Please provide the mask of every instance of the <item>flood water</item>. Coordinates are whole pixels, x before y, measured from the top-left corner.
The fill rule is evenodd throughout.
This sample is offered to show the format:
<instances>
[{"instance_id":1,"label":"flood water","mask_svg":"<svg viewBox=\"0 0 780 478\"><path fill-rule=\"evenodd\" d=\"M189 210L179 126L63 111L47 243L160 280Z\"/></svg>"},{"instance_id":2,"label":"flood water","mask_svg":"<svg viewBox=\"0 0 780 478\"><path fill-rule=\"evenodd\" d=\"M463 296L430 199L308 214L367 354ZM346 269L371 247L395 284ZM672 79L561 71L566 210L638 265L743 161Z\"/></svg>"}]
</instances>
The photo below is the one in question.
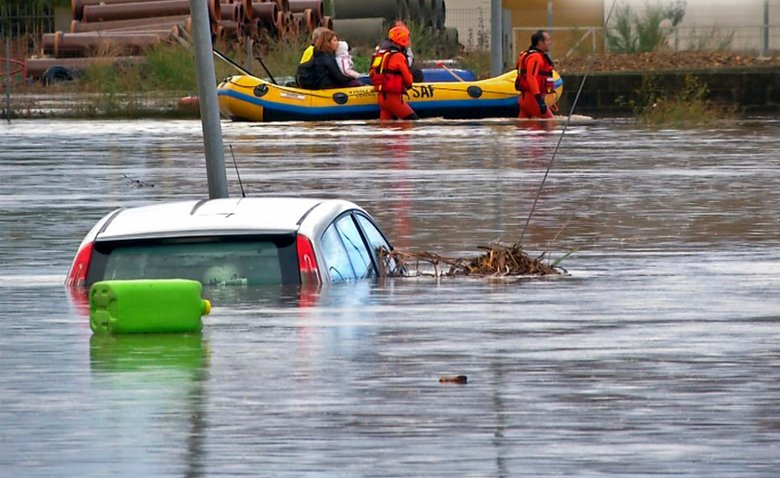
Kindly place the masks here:
<instances>
[{"instance_id":1,"label":"flood water","mask_svg":"<svg viewBox=\"0 0 780 478\"><path fill-rule=\"evenodd\" d=\"M534 255L547 251L552 261L573 251L562 263L570 274L563 278L511 280L409 278L333 286L302 302L292 293L241 287L204 289L215 305L201 336L92 338L86 315L63 287L64 276L83 236L98 219L115 208L207 195L200 121L17 121L0 124L0 470L3 476L145 476L399 477L404 476L587 476L780 477L780 124L777 118L757 118L699 130L648 130L622 120L575 121L566 133L521 243ZM340 197L362 204L401 249L470 257L491 240L518 241L561 133L530 130L511 121L431 122L386 126L371 122L324 124L222 124L225 147L231 146L247 194ZM231 195L240 194L230 152L226 154ZM440 375L468 375L466 385L439 384Z\"/></svg>"}]
</instances>

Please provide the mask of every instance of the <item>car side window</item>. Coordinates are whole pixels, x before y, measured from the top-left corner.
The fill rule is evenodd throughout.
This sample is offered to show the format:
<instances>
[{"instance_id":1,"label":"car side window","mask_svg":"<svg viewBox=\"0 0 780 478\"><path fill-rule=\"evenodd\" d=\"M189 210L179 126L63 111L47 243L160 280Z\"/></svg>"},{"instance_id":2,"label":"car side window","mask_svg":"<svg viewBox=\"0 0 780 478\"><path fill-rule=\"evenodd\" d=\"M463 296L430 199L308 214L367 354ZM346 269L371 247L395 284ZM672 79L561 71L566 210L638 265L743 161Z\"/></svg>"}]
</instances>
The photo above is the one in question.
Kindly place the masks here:
<instances>
[{"instance_id":1,"label":"car side window","mask_svg":"<svg viewBox=\"0 0 780 478\"><path fill-rule=\"evenodd\" d=\"M356 217L366 237L369 244L371 255L378 265L377 250L382 247L389 251L391 248L389 244L382 234L373 223L370 219L360 214L356 214Z\"/></svg>"},{"instance_id":2,"label":"car side window","mask_svg":"<svg viewBox=\"0 0 780 478\"><path fill-rule=\"evenodd\" d=\"M335 223L350 259L353 269L357 278L361 278L376 277L376 272L372 259L359 230L351 215L345 215L338 219Z\"/></svg>"},{"instance_id":3,"label":"car side window","mask_svg":"<svg viewBox=\"0 0 780 478\"><path fill-rule=\"evenodd\" d=\"M351 264L350 258L341 239L340 235L334 222L325 231L322 237L321 243L323 252L323 258L327 266L328 273L332 281L336 282L354 279L356 276Z\"/></svg>"}]
</instances>

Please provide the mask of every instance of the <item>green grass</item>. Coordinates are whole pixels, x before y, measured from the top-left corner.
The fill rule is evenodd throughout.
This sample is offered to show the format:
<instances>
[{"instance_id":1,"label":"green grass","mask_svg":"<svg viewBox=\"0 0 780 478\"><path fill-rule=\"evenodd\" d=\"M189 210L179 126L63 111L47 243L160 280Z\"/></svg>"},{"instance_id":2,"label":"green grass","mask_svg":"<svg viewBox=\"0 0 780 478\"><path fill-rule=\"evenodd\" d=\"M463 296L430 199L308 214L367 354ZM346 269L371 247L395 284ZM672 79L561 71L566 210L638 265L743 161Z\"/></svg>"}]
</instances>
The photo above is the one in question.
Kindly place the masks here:
<instances>
[{"instance_id":1,"label":"green grass","mask_svg":"<svg viewBox=\"0 0 780 478\"><path fill-rule=\"evenodd\" d=\"M82 93L87 100L74 112L74 116L138 117L146 112L155 115L154 107L149 106L148 98L167 99L168 104L183 96L197 93L196 64L192 48L176 44L164 44L146 52L142 63L137 64L115 65L111 59L118 53L107 50L99 52L99 56L107 58L105 62L96 62L79 74L75 81L55 85L58 90ZM305 38L287 39L265 45L255 45L250 65L243 47L232 50L225 44L217 44L216 48L258 77L266 77L267 73L260 63L259 58L278 82L282 82L294 76L302 52L308 45L309 39ZM441 33L428 31L415 24L410 24L416 61L456 57L456 52L444 48ZM479 51L458 57L458 67L472 70L479 77L483 78L489 75L490 65L490 52ZM353 58L357 70L367 73L373 46L357 46L353 51ZM215 83L238 73L236 68L215 57Z\"/></svg>"},{"instance_id":2,"label":"green grass","mask_svg":"<svg viewBox=\"0 0 780 478\"><path fill-rule=\"evenodd\" d=\"M197 88L195 73L195 61L193 53L186 48L170 45L164 45L151 50L146 53L144 63L137 65L130 65L114 66L112 62L96 63L86 69L77 84L78 89L85 92L95 92L108 94L120 92L143 92L156 91L189 92Z\"/></svg>"}]
</instances>

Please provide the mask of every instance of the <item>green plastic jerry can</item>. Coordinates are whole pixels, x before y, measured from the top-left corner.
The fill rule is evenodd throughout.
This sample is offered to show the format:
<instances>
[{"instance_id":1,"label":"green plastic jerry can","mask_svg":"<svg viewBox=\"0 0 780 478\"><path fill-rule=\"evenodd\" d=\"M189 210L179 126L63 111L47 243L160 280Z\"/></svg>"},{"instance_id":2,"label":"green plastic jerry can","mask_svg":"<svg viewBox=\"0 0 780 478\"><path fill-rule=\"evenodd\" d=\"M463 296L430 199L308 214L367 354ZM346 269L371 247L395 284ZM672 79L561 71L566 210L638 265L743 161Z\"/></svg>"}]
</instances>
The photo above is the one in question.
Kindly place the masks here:
<instances>
[{"instance_id":1,"label":"green plastic jerry can","mask_svg":"<svg viewBox=\"0 0 780 478\"><path fill-rule=\"evenodd\" d=\"M90 327L95 334L174 333L200 332L202 326L201 316L209 313L211 308L210 302L201 298L202 286L200 282L182 279L161 279L157 280L117 280L96 282L90 289L89 295L90 309Z\"/></svg>"}]
</instances>

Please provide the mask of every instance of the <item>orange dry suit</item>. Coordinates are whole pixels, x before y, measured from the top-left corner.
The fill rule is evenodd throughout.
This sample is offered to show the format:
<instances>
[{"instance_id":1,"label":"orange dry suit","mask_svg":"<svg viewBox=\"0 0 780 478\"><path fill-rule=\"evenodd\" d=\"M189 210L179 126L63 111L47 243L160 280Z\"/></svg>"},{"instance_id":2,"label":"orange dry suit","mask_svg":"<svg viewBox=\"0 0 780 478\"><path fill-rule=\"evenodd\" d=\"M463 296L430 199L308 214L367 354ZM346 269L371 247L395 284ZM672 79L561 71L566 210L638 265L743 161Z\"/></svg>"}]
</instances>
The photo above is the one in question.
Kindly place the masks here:
<instances>
[{"instance_id":1,"label":"orange dry suit","mask_svg":"<svg viewBox=\"0 0 780 478\"><path fill-rule=\"evenodd\" d=\"M402 96L413 83L413 77L405 54L393 45L386 49L380 49L372 57L369 75L371 82L377 92L381 120L394 119L417 119L417 116L411 107L403 102Z\"/></svg>"},{"instance_id":2,"label":"orange dry suit","mask_svg":"<svg viewBox=\"0 0 780 478\"><path fill-rule=\"evenodd\" d=\"M518 76L515 83L515 88L522 93L518 100L521 118L537 117L542 118L553 118L553 113L546 105L542 107L545 95L554 92L553 69L553 63L546 53L532 47L520 54L517 63Z\"/></svg>"}]
</instances>

